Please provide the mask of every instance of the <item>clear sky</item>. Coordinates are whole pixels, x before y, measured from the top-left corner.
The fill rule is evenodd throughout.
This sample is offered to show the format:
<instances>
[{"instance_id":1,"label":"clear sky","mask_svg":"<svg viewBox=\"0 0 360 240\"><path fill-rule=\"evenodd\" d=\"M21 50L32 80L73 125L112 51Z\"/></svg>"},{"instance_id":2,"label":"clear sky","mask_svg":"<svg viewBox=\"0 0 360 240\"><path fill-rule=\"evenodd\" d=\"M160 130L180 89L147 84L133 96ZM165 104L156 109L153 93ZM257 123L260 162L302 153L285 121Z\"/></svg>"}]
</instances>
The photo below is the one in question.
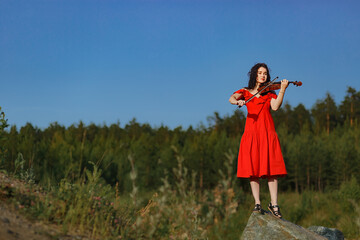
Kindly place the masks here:
<instances>
[{"instance_id":1,"label":"clear sky","mask_svg":"<svg viewBox=\"0 0 360 240\"><path fill-rule=\"evenodd\" d=\"M154 127L165 125L171 128L182 126L186 128L190 125L197 127L216 111L222 116L233 113L235 107L229 104L228 99L233 92L247 85L247 73L256 62L265 62L271 68L271 75L304 82L302 87L289 86L284 99L294 107L302 102L309 110L318 99L324 99L326 92L330 92L338 104L344 99L348 85L360 90L359 66L360 60L360 1L299 0L250 0L246 1L206 0L130 0L126 1L88 0L0 0L0 105L11 125L23 126L28 122L43 129L55 121L66 126L80 122L110 125L119 121L122 127L135 117L139 123L148 123Z\"/></svg>"}]
</instances>

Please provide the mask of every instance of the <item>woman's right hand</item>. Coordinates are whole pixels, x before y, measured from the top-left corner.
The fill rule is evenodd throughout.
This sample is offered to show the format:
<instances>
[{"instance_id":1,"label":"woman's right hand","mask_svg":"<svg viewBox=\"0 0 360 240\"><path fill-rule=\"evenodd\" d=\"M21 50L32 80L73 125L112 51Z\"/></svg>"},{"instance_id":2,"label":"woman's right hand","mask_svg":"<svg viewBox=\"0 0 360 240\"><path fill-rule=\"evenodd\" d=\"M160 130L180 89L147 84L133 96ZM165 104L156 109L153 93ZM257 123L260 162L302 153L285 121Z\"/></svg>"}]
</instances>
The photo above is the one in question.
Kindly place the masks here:
<instances>
[{"instance_id":1,"label":"woman's right hand","mask_svg":"<svg viewBox=\"0 0 360 240\"><path fill-rule=\"evenodd\" d=\"M241 108L244 104L245 106L245 101L243 100L238 100L236 105L240 106Z\"/></svg>"}]
</instances>

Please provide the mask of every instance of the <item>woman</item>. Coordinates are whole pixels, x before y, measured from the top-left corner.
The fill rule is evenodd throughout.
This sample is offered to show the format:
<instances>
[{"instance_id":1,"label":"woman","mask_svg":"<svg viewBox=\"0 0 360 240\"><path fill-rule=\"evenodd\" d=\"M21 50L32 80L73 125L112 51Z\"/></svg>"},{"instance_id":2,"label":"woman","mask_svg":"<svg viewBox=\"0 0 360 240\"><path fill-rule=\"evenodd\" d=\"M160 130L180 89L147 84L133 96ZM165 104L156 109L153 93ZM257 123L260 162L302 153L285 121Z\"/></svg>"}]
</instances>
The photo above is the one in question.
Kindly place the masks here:
<instances>
[{"instance_id":1,"label":"woman","mask_svg":"<svg viewBox=\"0 0 360 240\"><path fill-rule=\"evenodd\" d=\"M255 207L253 211L262 211L260 203L260 191L259 178L267 178L271 199L268 208L274 216L281 218L282 216L277 202L278 184L278 178L287 174L278 137L275 131L274 123L270 112L270 108L275 111L279 109L283 101L285 91L289 82L285 79L281 81L281 88L278 97L273 91L262 94L259 94L246 104L248 112L244 132L241 140L238 158L238 162L237 177L242 178L249 178L252 192L255 202ZM252 67L249 73L249 80L248 87L238 90L230 97L229 102L234 105L243 106L246 100L253 96L257 92L260 85L271 80L268 67L265 63L258 63Z\"/></svg>"}]
</instances>

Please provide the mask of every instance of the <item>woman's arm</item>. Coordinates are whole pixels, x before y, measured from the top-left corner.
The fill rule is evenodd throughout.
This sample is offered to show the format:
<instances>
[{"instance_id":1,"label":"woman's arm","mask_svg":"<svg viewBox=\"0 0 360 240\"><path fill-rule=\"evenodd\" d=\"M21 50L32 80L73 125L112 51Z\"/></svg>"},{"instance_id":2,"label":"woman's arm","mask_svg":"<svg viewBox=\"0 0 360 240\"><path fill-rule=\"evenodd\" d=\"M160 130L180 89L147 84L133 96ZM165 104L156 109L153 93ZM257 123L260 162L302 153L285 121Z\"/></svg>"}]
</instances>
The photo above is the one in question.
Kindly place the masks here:
<instances>
[{"instance_id":1,"label":"woman's arm","mask_svg":"<svg viewBox=\"0 0 360 240\"><path fill-rule=\"evenodd\" d=\"M270 103L272 110L276 111L281 107L283 100L286 88L288 87L288 80L284 79L281 82L281 86L280 91L276 99L272 98Z\"/></svg>"},{"instance_id":2,"label":"woman's arm","mask_svg":"<svg viewBox=\"0 0 360 240\"><path fill-rule=\"evenodd\" d=\"M242 94L238 93L234 93L230 98L229 101L231 104L236 105L242 106L246 103L245 102L244 100L241 100Z\"/></svg>"}]
</instances>

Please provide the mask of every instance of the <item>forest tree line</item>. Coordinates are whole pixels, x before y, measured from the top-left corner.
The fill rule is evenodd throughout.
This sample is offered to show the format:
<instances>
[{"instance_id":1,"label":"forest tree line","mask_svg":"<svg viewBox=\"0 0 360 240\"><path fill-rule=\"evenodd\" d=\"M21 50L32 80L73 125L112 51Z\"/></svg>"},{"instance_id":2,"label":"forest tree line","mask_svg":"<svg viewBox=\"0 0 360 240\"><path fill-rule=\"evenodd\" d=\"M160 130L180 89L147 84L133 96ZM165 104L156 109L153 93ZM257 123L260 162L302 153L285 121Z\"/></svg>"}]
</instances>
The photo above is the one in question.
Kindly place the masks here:
<instances>
[{"instance_id":1,"label":"forest tree line","mask_svg":"<svg viewBox=\"0 0 360 240\"><path fill-rule=\"evenodd\" d=\"M1 133L0 168L10 173L22 172L36 181L46 186L57 184L64 178L72 181L78 179L85 169L91 169L94 162L102 171L104 180L111 185L117 184L121 192L129 192L133 187L130 179L131 165L129 158L133 159L137 174L137 183L140 189L148 191L157 189L162 183L162 179L167 175L170 183L174 183L173 170L177 165L176 156L184 157L184 166L191 172L196 173L196 186L200 191L214 187L221 178L220 170L225 171L226 153L234 157L234 178L236 178L237 153L246 118L244 112L236 109L232 115L221 116L216 112L208 118L208 126L201 125L196 128L191 126L186 129L179 127L173 129L163 126L154 128L147 124L141 124L134 119L121 128L120 123L109 125L86 125L82 122L66 127L53 122L46 129L41 129L29 123L19 128L15 125L5 128L6 123L3 116ZM360 92L348 86L346 96L338 106L329 92L309 110L302 103L295 107L285 104L277 111L272 113L282 148L288 174L280 183L281 190L302 191L308 189L321 191L338 188L342 182L355 176L359 183L360 159ZM248 181L236 180L240 188L248 189Z\"/></svg>"}]
</instances>

